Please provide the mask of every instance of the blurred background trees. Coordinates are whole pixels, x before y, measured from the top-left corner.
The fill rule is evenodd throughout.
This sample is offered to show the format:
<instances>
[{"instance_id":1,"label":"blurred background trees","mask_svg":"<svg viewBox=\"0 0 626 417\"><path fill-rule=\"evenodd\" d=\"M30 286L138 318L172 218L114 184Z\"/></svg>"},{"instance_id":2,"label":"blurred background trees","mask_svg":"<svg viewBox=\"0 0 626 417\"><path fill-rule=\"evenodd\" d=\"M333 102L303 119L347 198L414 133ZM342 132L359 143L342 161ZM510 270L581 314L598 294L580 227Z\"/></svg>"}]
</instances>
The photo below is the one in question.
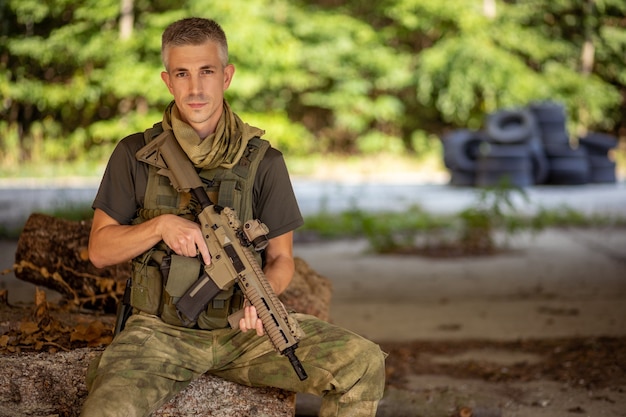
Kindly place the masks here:
<instances>
[{"instance_id":1,"label":"blurred background trees","mask_svg":"<svg viewBox=\"0 0 626 417\"><path fill-rule=\"evenodd\" d=\"M456 0L437 2L426 0L231 0L227 1L191 0L174 5L165 0L7 0L0 2L0 162L4 176L21 163L105 161L120 138L153 125L171 98L160 78L160 34L172 20L193 15L213 18L221 23L229 37L231 60L238 68L227 97L243 119L266 129L272 142L287 154L335 153L352 155L379 152L416 154L427 151L443 132L459 127L480 128L487 113L543 100L560 101L567 106L570 132L574 136L592 129L626 137L626 3L622 0Z\"/></svg>"}]
</instances>

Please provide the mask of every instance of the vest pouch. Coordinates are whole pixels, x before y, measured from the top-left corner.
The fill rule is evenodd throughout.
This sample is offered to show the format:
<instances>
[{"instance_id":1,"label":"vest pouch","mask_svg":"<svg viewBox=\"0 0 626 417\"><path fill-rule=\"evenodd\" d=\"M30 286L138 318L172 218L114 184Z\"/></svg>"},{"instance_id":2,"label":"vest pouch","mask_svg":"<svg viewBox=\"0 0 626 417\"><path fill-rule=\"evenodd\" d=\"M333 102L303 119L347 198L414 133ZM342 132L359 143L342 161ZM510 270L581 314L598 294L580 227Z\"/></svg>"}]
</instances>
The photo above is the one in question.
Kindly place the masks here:
<instances>
[{"instance_id":1,"label":"vest pouch","mask_svg":"<svg viewBox=\"0 0 626 417\"><path fill-rule=\"evenodd\" d=\"M179 326L184 326L178 316L175 304L185 293L199 278L201 269L201 262L196 258L186 257L172 254L168 278L165 285L163 293L163 306L161 314L161 319L166 323ZM196 322L192 322L186 327L194 327Z\"/></svg>"},{"instance_id":2,"label":"vest pouch","mask_svg":"<svg viewBox=\"0 0 626 417\"><path fill-rule=\"evenodd\" d=\"M244 299L243 294L235 284L228 289L219 292L213 300L208 305L206 310L199 315L197 322L197 326L201 329L208 330L221 329L229 327L228 316L234 312L242 308Z\"/></svg>"},{"instance_id":3,"label":"vest pouch","mask_svg":"<svg viewBox=\"0 0 626 417\"><path fill-rule=\"evenodd\" d=\"M153 265L150 261L152 251L144 255L141 259L135 259L132 263L131 301L131 306L146 313L154 315L158 315L160 311L163 285L162 282L162 275L159 266Z\"/></svg>"}]
</instances>

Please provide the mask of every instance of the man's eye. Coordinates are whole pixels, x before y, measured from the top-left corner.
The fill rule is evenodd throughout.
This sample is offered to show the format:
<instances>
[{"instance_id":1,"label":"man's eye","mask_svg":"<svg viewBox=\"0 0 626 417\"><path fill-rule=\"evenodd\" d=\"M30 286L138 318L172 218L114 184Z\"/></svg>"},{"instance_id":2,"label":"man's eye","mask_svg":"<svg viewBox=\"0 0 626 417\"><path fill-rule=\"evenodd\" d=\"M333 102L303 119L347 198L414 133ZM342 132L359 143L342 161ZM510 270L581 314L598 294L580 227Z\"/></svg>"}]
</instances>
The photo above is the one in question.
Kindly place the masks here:
<instances>
[{"instance_id":1,"label":"man's eye","mask_svg":"<svg viewBox=\"0 0 626 417\"><path fill-rule=\"evenodd\" d=\"M205 75L209 75L214 73L214 71L210 69L206 69L202 71L202 74Z\"/></svg>"},{"instance_id":2,"label":"man's eye","mask_svg":"<svg viewBox=\"0 0 626 417\"><path fill-rule=\"evenodd\" d=\"M187 74L188 73L180 72L178 73L177 73L174 75L178 78L182 78L186 76Z\"/></svg>"}]
</instances>

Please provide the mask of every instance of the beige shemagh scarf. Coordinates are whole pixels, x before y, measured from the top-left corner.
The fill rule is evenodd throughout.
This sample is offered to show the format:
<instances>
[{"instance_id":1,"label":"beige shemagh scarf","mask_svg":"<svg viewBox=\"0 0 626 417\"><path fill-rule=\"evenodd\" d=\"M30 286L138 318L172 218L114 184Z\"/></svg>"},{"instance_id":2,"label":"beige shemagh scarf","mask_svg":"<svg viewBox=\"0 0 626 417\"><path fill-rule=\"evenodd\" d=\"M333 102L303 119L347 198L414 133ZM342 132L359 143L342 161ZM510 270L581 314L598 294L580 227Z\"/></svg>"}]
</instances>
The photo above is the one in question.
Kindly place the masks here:
<instances>
[{"instance_id":1,"label":"beige shemagh scarf","mask_svg":"<svg viewBox=\"0 0 626 417\"><path fill-rule=\"evenodd\" d=\"M214 133L205 138L200 138L190 125L181 120L179 111L174 101L169 104L164 113L162 126L164 130L173 130L175 137L185 152L196 167L206 169L210 169L218 167L231 168L239 161L250 139L256 136L262 136L266 131L249 125L241 120L231 109L228 103L224 100L222 115Z\"/></svg>"}]
</instances>

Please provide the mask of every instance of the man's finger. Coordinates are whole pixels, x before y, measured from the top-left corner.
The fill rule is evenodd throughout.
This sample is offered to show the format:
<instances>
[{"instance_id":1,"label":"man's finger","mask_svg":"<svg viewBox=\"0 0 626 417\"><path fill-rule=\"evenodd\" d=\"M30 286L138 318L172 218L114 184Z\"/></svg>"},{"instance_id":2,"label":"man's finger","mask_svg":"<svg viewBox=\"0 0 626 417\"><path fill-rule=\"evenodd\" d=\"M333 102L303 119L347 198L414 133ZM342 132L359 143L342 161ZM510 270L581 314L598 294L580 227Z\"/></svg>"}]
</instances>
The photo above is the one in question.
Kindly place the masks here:
<instances>
[{"instance_id":1,"label":"man's finger","mask_svg":"<svg viewBox=\"0 0 626 417\"><path fill-rule=\"evenodd\" d=\"M264 333L264 329L262 321L259 319L257 319L256 326L256 332L258 336L263 336L265 332Z\"/></svg>"},{"instance_id":2,"label":"man's finger","mask_svg":"<svg viewBox=\"0 0 626 417\"><path fill-rule=\"evenodd\" d=\"M209 251L204 241L203 241L197 245L197 253L199 253L202 257L202 259L205 265L209 265L211 262L211 256Z\"/></svg>"}]
</instances>

